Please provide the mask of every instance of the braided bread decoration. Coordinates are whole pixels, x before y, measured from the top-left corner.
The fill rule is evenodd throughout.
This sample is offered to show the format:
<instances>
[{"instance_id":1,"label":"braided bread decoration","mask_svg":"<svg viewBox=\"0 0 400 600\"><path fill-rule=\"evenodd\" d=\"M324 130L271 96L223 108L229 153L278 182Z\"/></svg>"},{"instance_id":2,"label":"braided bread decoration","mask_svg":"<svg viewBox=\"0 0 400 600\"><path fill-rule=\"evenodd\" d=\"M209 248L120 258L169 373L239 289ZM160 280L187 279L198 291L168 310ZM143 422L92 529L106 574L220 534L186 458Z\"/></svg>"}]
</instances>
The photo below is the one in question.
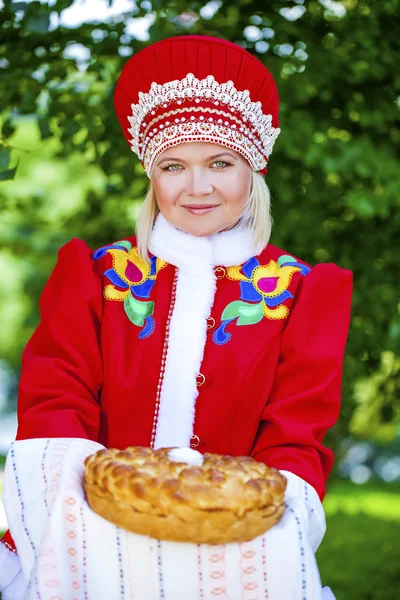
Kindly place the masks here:
<instances>
[{"instance_id":1,"label":"braided bread decoration","mask_svg":"<svg viewBox=\"0 0 400 600\"><path fill-rule=\"evenodd\" d=\"M159 539L214 544L247 541L259 536L278 522L284 510L284 498L286 479L277 470L246 456L235 457L206 453L201 457L202 466L194 466L170 457L176 450L169 448L152 449L145 447L129 447L123 451L112 449L101 450L85 459L84 488L90 507L101 516L119 526L136 533Z\"/></svg>"}]
</instances>

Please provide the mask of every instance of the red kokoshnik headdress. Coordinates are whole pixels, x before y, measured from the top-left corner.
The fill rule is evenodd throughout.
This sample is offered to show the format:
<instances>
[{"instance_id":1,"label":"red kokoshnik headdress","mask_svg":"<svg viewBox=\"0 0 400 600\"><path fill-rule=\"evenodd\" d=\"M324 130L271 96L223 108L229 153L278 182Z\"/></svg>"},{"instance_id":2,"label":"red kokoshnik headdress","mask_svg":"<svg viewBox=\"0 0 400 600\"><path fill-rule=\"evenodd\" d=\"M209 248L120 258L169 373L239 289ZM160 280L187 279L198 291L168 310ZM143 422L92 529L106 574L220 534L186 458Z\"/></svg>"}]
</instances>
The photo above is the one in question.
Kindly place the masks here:
<instances>
[{"instance_id":1,"label":"red kokoshnik headdress","mask_svg":"<svg viewBox=\"0 0 400 600\"><path fill-rule=\"evenodd\" d=\"M218 38L199 35L191 35L165 39L150 45L131 57L125 65L116 86L114 99L116 112L124 134L132 149L138 156L150 179L156 158L166 149L181 143L199 141L216 143L235 150L246 158L253 170L266 174L266 165L279 132L278 123L279 96L272 75L259 60L237 44Z\"/></svg>"}]
</instances>

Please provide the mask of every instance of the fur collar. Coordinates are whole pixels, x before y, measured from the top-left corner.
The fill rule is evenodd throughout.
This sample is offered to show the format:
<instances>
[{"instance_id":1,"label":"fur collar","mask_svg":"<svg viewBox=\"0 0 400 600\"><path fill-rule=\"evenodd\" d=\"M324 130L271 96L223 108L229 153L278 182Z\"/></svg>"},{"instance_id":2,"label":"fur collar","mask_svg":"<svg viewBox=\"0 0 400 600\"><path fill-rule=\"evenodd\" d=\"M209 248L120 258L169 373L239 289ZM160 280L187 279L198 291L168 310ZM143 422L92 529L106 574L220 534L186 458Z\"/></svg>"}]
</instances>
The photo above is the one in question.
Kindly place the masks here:
<instances>
[{"instance_id":1,"label":"fur collar","mask_svg":"<svg viewBox=\"0 0 400 600\"><path fill-rule=\"evenodd\" d=\"M252 232L249 228L242 226L207 237L200 237L181 231L168 222L163 215L159 212L152 232L149 249L152 254L178 267L184 267L195 268L199 265L209 266L230 266L243 264L250 258L259 254L262 249L254 244Z\"/></svg>"},{"instance_id":2,"label":"fur collar","mask_svg":"<svg viewBox=\"0 0 400 600\"><path fill-rule=\"evenodd\" d=\"M178 271L175 306L171 317L168 348L164 376L162 384L155 444L155 448L166 447L189 447L194 428L196 399L199 393L197 386L197 376L201 369L207 335L207 320L211 312L217 287L214 266L227 266L240 265L261 252L261 248L255 248L251 232L248 228L240 227L208 237L198 237L176 229L159 213L152 234L149 249L152 254L177 267Z\"/></svg>"}]
</instances>

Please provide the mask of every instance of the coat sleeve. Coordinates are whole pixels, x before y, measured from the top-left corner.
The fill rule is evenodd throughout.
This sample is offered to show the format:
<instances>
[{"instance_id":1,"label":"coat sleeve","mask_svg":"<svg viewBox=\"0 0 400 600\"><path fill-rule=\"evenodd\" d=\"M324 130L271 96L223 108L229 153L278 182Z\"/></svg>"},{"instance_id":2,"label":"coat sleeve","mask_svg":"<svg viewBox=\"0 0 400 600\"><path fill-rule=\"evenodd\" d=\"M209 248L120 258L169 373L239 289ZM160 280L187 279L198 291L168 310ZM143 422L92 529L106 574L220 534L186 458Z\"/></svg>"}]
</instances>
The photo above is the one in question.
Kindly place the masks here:
<instances>
[{"instance_id":1,"label":"coat sleeve","mask_svg":"<svg viewBox=\"0 0 400 600\"><path fill-rule=\"evenodd\" d=\"M101 414L99 395L103 380L102 360L99 341L102 312L102 281L95 271L95 263L91 258L91 249L81 240L74 238L59 250L57 263L42 293L40 300L40 323L28 342L22 355L22 367L18 393L18 421L17 440L32 438L71 437L98 440Z\"/></svg>"},{"instance_id":2,"label":"coat sleeve","mask_svg":"<svg viewBox=\"0 0 400 600\"><path fill-rule=\"evenodd\" d=\"M325 483L333 465L333 452L322 444L326 431L334 425L338 418L340 410L343 358L349 329L352 287L352 272L340 268L333 264L319 264L312 271L301 279L285 329L282 335L280 358L270 396L265 406L251 455L255 459L278 469L291 472L312 485L322 501L325 494Z\"/></svg>"}]
</instances>

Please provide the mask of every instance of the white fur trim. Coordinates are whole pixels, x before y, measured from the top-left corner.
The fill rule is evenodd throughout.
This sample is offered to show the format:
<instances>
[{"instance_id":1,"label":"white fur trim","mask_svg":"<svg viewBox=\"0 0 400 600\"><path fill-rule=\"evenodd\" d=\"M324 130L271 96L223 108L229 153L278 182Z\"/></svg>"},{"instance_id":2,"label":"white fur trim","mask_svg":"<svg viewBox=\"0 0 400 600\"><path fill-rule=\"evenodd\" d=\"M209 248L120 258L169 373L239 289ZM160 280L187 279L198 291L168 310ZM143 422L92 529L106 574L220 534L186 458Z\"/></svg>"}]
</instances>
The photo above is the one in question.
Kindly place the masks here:
<instances>
[{"instance_id":1,"label":"white fur trim","mask_svg":"<svg viewBox=\"0 0 400 600\"><path fill-rule=\"evenodd\" d=\"M258 255L263 248L254 244L253 233L249 228L242 226L207 237L199 237L177 229L159 212L152 233L149 246L150 253L178 267L187 267L192 269L199 265L220 266L226 266L241 265L254 256Z\"/></svg>"},{"instance_id":2,"label":"white fur trim","mask_svg":"<svg viewBox=\"0 0 400 600\"><path fill-rule=\"evenodd\" d=\"M200 265L195 268L189 269L185 267L179 269L178 274L175 305L170 324L169 340L164 379L162 384L160 404L155 444L155 448L172 446L185 447L190 446L190 439L193 434L194 414L195 403L198 393L196 378L200 370L207 335L206 320L210 313L215 293L216 281L214 270L207 265Z\"/></svg>"},{"instance_id":3,"label":"white fur trim","mask_svg":"<svg viewBox=\"0 0 400 600\"><path fill-rule=\"evenodd\" d=\"M170 322L169 341L164 378L162 384L160 403L155 443L155 448L175 446L180 447L189 447L193 431L196 401L199 391L197 387L197 376L201 368L207 334L207 321L213 305L216 288L216 281L214 266L224 266L241 265L262 250L255 247L251 231L243 227L205 237L198 237L176 229L159 213L152 233L149 249L152 254L178 267L178 274L175 305Z\"/></svg>"}]
</instances>

